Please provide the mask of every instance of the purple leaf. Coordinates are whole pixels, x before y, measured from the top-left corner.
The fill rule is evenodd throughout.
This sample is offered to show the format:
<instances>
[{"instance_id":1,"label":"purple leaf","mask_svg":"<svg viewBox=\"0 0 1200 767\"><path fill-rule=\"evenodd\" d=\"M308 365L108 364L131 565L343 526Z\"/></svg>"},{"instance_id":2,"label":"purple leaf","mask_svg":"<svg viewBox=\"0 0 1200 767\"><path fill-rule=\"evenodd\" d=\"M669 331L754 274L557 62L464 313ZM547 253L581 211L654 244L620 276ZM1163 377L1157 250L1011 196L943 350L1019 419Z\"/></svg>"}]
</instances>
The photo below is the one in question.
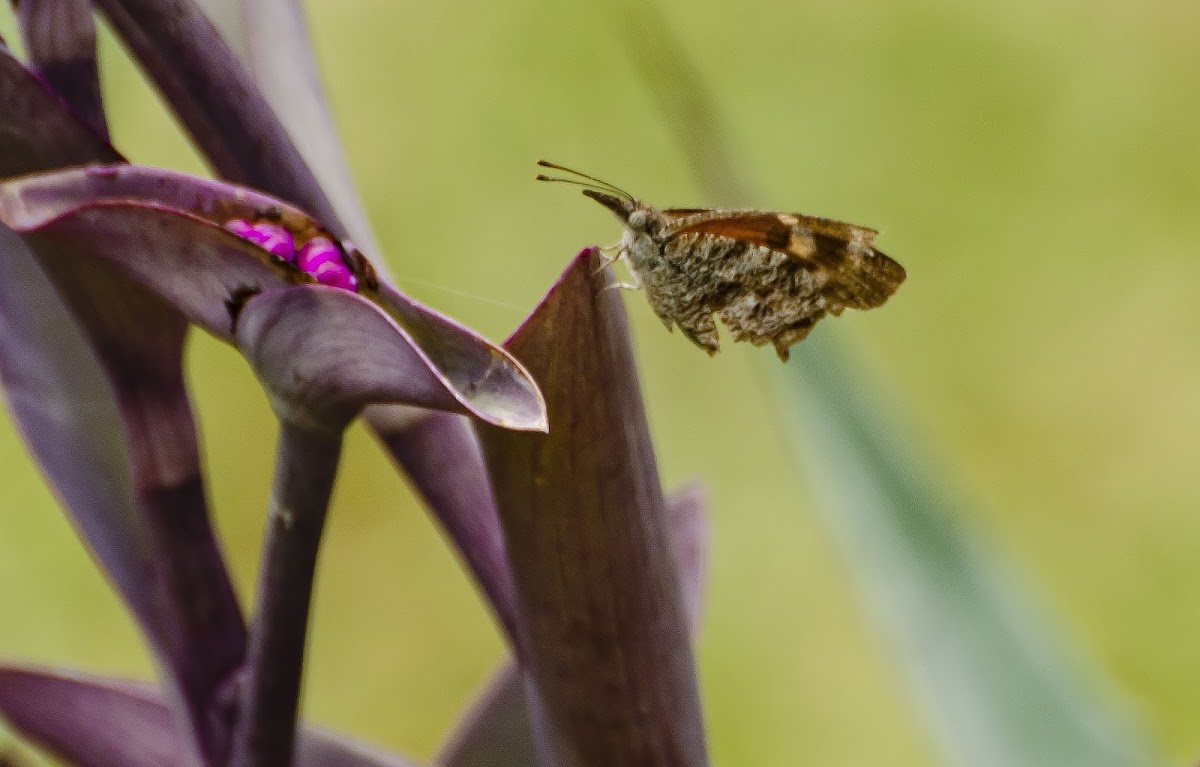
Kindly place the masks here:
<instances>
[{"instance_id":1,"label":"purple leaf","mask_svg":"<svg viewBox=\"0 0 1200 767\"><path fill-rule=\"evenodd\" d=\"M35 243L52 244L55 254L67 253L78 259L98 258L162 298L194 322L222 339L231 340L243 303L256 294L293 284L311 284L314 279L223 228L232 219L251 219L263 211L273 211L287 227L307 239L323 230L311 218L275 199L243 188L168 171L130 166L108 166L49 173L0 183L0 220ZM394 355L383 359L359 354L355 369L344 373L376 376L371 383L380 384L381 368L391 368L389 399L464 413L510 429L545 429L544 407L536 385L512 357L464 327L404 296L387 284L378 282L360 257L358 262L364 281L359 293L340 291L341 297L321 299L321 304L339 315L305 315L292 327L297 337L322 333L327 326L349 327L362 322L387 335L369 354L386 346ZM285 360L278 359L270 370L283 376ZM395 387L407 387L403 397Z\"/></svg>"},{"instance_id":2,"label":"purple leaf","mask_svg":"<svg viewBox=\"0 0 1200 767\"><path fill-rule=\"evenodd\" d=\"M317 727L307 726L300 733L295 762L295 767L416 767L416 763Z\"/></svg>"},{"instance_id":3,"label":"purple leaf","mask_svg":"<svg viewBox=\"0 0 1200 767\"><path fill-rule=\"evenodd\" d=\"M14 421L79 531L142 623L157 634L157 622L152 621L154 597L144 575L152 570L152 553L135 499L121 416L101 361L32 254L15 234L0 226L0 260L5 272L0 284L0 373Z\"/></svg>"},{"instance_id":4,"label":"purple leaf","mask_svg":"<svg viewBox=\"0 0 1200 767\"><path fill-rule=\"evenodd\" d=\"M336 288L320 286L295 286L268 290L249 299L239 315L235 340L268 388L275 409L285 420L306 421L312 418L302 414L325 409L354 414L369 402L403 402L450 410L463 410L463 405L422 352L388 315L360 296Z\"/></svg>"},{"instance_id":5,"label":"purple leaf","mask_svg":"<svg viewBox=\"0 0 1200 767\"><path fill-rule=\"evenodd\" d=\"M622 301L606 284L612 271L598 270L599 252L592 248L581 253L505 347L522 359L545 388L551 431L546 435L515 433L478 425L504 531L523 619L517 633L517 655L524 672L540 763L559 765L650 764L687 767L707 765L707 755L684 605L670 540L668 520L645 416Z\"/></svg>"},{"instance_id":6,"label":"purple leaf","mask_svg":"<svg viewBox=\"0 0 1200 767\"><path fill-rule=\"evenodd\" d=\"M243 621L208 520L195 431L180 368L185 324L178 312L101 262L57 251L44 241L32 249L5 229L0 260L7 274L0 296L0 321L5 328L0 367L16 422L77 528L115 582L144 631L191 723L188 730L207 759L218 762L228 733L222 733L221 689L241 661L244 638ZM0 112L0 177L94 160L118 161L122 158L95 133L68 115L61 101L5 52L0 50L0 97L7 108Z\"/></svg>"},{"instance_id":7,"label":"purple leaf","mask_svg":"<svg viewBox=\"0 0 1200 767\"><path fill-rule=\"evenodd\" d=\"M79 767L176 767L196 764L194 756L185 748L170 708L153 697L152 687L134 683L93 680L83 676L51 673L27 668L0 667L0 713L26 738Z\"/></svg>"},{"instance_id":8,"label":"purple leaf","mask_svg":"<svg viewBox=\"0 0 1200 767\"><path fill-rule=\"evenodd\" d=\"M498 670L469 707L447 741L436 761L440 767L534 767L537 758L521 676L515 664L509 661ZM668 499L668 513L673 546L678 564L692 633L698 631L707 568L708 528L704 487L693 483L673 493Z\"/></svg>"},{"instance_id":9,"label":"purple leaf","mask_svg":"<svg viewBox=\"0 0 1200 767\"><path fill-rule=\"evenodd\" d=\"M25 737L78 767L185 767L196 763L184 746L171 711L158 690L150 685L21 667L0 666L0 714ZM306 727L299 738L296 767L412 767L415 763L383 753L320 728Z\"/></svg>"},{"instance_id":10,"label":"purple leaf","mask_svg":"<svg viewBox=\"0 0 1200 767\"><path fill-rule=\"evenodd\" d=\"M90 0L14 0L28 55L36 71L72 109L76 115L100 135L107 138L107 128L100 88L96 51L96 30Z\"/></svg>"}]
</instances>

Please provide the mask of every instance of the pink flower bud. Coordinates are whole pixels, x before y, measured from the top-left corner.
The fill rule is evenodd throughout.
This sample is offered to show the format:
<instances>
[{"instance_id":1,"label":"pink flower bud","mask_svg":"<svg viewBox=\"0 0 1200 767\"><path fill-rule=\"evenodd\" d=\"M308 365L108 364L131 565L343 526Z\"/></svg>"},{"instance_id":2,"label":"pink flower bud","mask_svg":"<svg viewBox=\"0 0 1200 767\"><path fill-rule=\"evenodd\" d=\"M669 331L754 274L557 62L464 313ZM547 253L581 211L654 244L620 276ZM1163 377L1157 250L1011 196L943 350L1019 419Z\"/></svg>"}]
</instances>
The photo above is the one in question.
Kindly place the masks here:
<instances>
[{"instance_id":1,"label":"pink flower bud","mask_svg":"<svg viewBox=\"0 0 1200 767\"><path fill-rule=\"evenodd\" d=\"M278 224L267 222L261 222L252 224L242 219L233 219L225 225L226 229L252 242L276 256L291 263L295 258L295 240L290 231Z\"/></svg>"},{"instance_id":2,"label":"pink flower bud","mask_svg":"<svg viewBox=\"0 0 1200 767\"><path fill-rule=\"evenodd\" d=\"M341 251L333 242L323 237L316 237L306 243L301 249L296 261L297 266L323 284L353 291L357 289L358 281L344 262Z\"/></svg>"},{"instance_id":3,"label":"pink flower bud","mask_svg":"<svg viewBox=\"0 0 1200 767\"><path fill-rule=\"evenodd\" d=\"M358 280L345 265L332 262L325 262L312 274L320 283L334 287L352 291L357 291Z\"/></svg>"},{"instance_id":4,"label":"pink flower bud","mask_svg":"<svg viewBox=\"0 0 1200 767\"><path fill-rule=\"evenodd\" d=\"M249 238L254 230L253 224L244 219L234 219L229 221L225 224L224 228L238 236L245 238Z\"/></svg>"}]
</instances>

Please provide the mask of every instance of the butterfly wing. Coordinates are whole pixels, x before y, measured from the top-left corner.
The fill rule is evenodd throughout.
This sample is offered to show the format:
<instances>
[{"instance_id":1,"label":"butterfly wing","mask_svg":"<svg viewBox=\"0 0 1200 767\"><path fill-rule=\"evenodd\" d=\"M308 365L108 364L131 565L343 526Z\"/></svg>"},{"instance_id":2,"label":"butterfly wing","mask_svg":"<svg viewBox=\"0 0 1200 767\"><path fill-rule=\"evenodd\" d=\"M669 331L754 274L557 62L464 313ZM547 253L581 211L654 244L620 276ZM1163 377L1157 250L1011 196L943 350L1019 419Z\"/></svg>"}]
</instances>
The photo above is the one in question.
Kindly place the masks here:
<instances>
[{"instance_id":1,"label":"butterfly wing","mask_svg":"<svg viewBox=\"0 0 1200 767\"><path fill-rule=\"evenodd\" d=\"M876 230L838 221L794 213L747 210L668 209L661 212L667 224L659 235L666 253L691 262L690 274L705 275L705 307L718 313L736 338L758 344L773 343L783 359L789 346L803 338L817 321L827 313L838 315L846 308L867 309L882 305L905 279L905 271L899 264L872 246ZM788 256L782 261L771 253Z\"/></svg>"}]
</instances>

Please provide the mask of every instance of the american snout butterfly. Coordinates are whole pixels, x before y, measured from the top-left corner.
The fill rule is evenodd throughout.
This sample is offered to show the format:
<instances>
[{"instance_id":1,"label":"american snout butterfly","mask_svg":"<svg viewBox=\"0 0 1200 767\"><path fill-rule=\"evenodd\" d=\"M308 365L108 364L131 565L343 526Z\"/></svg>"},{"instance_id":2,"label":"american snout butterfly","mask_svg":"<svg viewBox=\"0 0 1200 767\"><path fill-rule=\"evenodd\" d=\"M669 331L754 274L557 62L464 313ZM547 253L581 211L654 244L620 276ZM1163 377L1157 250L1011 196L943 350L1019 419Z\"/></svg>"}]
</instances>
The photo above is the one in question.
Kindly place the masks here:
<instances>
[{"instance_id":1,"label":"american snout butterfly","mask_svg":"<svg viewBox=\"0 0 1200 767\"><path fill-rule=\"evenodd\" d=\"M754 210L680 209L655 209L610 183L554 163L539 160L538 165L572 174L578 179L538 175L537 180L575 184L584 187L583 193L612 211L624 226L621 242L605 250L609 262L625 261L635 281L626 287L644 287L650 305L669 330L677 324L685 336L712 355L720 348L714 315L719 315L735 340L759 345L772 344L781 360L787 361L790 347L807 336L815 323L827 314L840 315L845 308L870 309L882 305L906 278L904 267L872 246L876 230L852 224L796 213Z\"/></svg>"}]
</instances>

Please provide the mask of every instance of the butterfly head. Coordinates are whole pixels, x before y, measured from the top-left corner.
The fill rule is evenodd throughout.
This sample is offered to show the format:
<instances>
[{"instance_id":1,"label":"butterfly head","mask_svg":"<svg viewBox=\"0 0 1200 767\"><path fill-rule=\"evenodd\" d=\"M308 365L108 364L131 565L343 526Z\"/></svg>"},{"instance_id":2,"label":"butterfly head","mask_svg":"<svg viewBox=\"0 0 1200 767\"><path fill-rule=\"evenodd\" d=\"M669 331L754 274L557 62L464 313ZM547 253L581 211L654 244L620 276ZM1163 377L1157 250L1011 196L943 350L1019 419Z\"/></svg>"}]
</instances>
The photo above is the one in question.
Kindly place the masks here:
<instances>
[{"instance_id":1,"label":"butterfly head","mask_svg":"<svg viewBox=\"0 0 1200 767\"><path fill-rule=\"evenodd\" d=\"M561 165L542 160L538 162L538 166L563 171L570 174L576 178L553 177L540 174L536 178L541 181L565 183L583 187L583 194L595 200L613 212L627 228L639 233L646 233L656 219L651 209L641 203L626 191L608 182Z\"/></svg>"}]
</instances>

